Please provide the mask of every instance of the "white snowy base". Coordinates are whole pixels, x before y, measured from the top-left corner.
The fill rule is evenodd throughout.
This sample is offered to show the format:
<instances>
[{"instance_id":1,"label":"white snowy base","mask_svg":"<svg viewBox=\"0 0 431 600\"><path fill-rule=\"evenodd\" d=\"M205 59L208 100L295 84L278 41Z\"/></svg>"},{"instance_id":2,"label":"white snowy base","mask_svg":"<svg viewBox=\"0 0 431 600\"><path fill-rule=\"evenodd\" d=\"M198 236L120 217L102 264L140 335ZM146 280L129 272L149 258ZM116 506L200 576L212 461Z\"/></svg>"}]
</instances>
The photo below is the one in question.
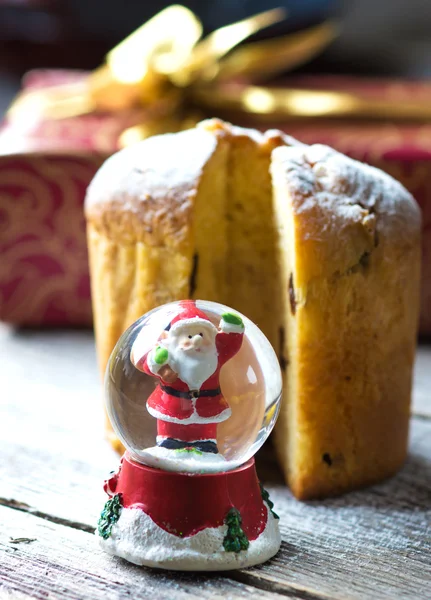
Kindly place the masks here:
<instances>
[{"instance_id":1,"label":"white snowy base","mask_svg":"<svg viewBox=\"0 0 431 600\"><path fill-rule=\"evenodd\" d=\"M232 464L228 463L223 455L203 452L203 453L180 451L156 446L144 450L139 453L141 458L144 460L146 465L168 471L177 471L195 473L202 473L200 472L210 473L223 471L232 468Z\"/></svg>"},{"instance_id":2,"label":"white snowy base","mask_svg":"<svg viewBox=\"0 0 431 600\"><path fill-rule=\"evenodd\" d=\"M222 545L227 529L226 525L216 528L208 528L191 537L180 538L161 529L149 516L139 509L123 508L119 520L112 528L111 536L107 539L100 538L100 546L110 554L119 556L137 565L174 570L207 571L228 570L242 568L262 563L276 554L280 547L281 541L278 523L268 508L268 519L265 529L256 540L251 541L248 550L237 553L226 552Z\"/></svg>"}]
</instances>

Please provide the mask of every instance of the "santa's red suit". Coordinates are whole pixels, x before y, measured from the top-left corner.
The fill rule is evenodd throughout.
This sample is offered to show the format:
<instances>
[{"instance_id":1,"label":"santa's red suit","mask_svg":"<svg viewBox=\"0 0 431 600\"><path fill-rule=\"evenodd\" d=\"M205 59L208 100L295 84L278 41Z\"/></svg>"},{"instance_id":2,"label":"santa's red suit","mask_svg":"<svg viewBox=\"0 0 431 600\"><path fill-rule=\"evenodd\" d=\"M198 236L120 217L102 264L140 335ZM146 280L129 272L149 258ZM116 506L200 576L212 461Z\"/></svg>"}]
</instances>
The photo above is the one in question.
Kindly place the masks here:
<instances>
[{"instance_id":1,"label":"santa's red suit","mask_svg":"<svg viewBox=\"0 0 431 600\"><path fill-rule=\"evenodd\" d=\"M240 350L243 338L244 328L241 318L230 313L223 315L218 328L213 324L205 313L197 308L194 301L184 301L182 305L182 311L172 320L165 333L156 346L135 362L137 368L150 375L158 377L160 382L147 400L147 409L157 420L157 445L173 449L194 447L202 451L217 452L216 439L217 424L229 418L231 410L220 389L220 371L224 364ZM190 338L191 370L191 375L187 378L183 363L188 358L170 350L177 341L189 343L186 338ZM179 376L173 381L165 381L160 373L167 364ZM201 336L202 346L202 354L196 354L193 359L194 349L192 345L196 336ZM200 375L207 378L202 381L198 380ZM199 361L198 366L194 366L193 360ZM204 347L205 343L208 352L207 356Z\"/></svg>"}]
</instances>

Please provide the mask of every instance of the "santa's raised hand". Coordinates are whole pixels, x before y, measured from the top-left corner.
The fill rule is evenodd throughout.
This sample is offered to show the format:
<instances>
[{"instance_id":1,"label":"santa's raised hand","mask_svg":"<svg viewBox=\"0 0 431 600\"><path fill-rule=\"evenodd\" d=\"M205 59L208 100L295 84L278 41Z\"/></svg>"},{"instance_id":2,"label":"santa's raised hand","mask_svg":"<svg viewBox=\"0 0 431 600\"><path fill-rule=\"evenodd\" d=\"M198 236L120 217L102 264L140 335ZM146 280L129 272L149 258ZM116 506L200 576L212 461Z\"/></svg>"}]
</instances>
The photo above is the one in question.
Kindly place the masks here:
<instances>
[{"instance_id":1,"label":"santa's raised hand","mask_svg":"<svg viewBox=\"0 0 431 600\"><path fill-rule=\"evenodd\" d=\"M169 364L169 354L168 349L158 344L148 355L148 366L151 372L159 376L163 380L168 383L173 383L178 378L178 374L173 370Z\"/></svg>"}]
</instances>

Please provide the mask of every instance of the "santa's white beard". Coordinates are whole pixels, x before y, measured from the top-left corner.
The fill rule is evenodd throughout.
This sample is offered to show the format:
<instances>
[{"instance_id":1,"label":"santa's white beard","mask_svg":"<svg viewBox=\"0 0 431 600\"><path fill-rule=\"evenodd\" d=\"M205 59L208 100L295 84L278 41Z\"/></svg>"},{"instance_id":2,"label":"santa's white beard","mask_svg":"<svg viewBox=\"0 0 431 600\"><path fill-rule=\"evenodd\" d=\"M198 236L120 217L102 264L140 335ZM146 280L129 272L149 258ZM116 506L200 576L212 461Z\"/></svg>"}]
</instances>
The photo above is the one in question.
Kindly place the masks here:
<instances>
[{"instance_id":1,"label":"santa's white beard","mask_svg":"<svg viewBox=\"0 0 431 600\"><path fill-rule=\"evenodd\" d=\"M216 371L218 363L218 357L217 350L215 346L209 350L198 352L194 351L186 351L177 347L172 343L168 345L169 351L169 365L178 375L181 380L188 385L189 389L194 390L199 390L204 382Z\"/></svg>"}]
</instances>

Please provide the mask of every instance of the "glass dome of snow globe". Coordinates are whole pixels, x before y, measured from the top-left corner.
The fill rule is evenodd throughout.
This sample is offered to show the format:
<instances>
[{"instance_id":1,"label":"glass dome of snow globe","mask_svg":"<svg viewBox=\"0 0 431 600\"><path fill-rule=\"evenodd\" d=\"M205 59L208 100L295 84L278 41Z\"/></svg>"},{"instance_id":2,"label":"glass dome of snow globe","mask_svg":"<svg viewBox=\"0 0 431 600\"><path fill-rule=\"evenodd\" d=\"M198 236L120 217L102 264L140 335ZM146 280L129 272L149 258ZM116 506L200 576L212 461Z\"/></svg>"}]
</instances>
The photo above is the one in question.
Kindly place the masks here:
<instances>
[{"instance_id":1,"label":"glass dome of snow globe","mask_svg":"<svg viewBox=\"0 0 431 600\"><path fill-rule=\"evenodd\" d=\"M224 305L208 301L188 300L163 305L149 312L138 320L122 335L112 353L106 370L105 391L107 411L114 430L133 460L150 467L185 473L216 473L232 470L247 462L259 449L270 434L278 415L281 397L282 379L278 361L272 346L258 327L244 315Z\"/></svg>"}]
</instances>

